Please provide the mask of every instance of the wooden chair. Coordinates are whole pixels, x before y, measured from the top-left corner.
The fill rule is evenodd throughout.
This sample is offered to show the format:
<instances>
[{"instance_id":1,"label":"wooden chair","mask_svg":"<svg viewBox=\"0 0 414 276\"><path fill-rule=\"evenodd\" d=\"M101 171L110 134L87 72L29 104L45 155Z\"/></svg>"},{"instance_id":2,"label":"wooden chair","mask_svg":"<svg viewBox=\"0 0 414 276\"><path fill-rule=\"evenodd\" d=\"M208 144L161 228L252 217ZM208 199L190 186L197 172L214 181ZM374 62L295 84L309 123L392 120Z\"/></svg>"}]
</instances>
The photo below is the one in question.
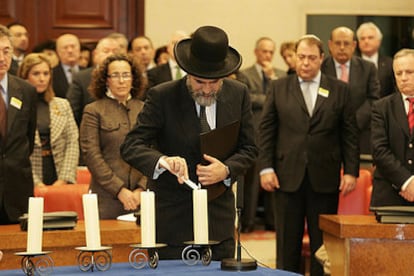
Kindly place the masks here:
<instances>
[{"instance_id":1,"label":"wooden chair","mask_svg":"<svg viewBox=\"0 0 414 276\"><path fill-rule=\"evenodd\" d=\"M80 165L77 169L77 183L80 184L88 184L89 186L91 178L91 174L87 167L81 166Z\"/></svg>"}]
</instances>

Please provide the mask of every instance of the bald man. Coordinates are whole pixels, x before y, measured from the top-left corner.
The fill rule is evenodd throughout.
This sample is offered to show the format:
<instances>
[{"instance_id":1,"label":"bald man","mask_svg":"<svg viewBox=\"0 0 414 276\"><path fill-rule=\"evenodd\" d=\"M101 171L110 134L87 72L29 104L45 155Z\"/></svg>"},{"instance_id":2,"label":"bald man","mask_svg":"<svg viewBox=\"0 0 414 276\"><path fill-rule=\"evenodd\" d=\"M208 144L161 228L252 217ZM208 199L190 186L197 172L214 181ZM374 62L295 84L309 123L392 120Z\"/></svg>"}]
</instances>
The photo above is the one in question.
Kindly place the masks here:
<instances>
[{"instance_id":1,"label":"bald man","mask_svg":"<svg viewBox=\"0 0 414 276\"><path fill-rule=\"evenodd\" d=\"M370 127L371 111L372 102L380 98L380 86L377 74L377 70L374 64L354 55L356 47L356 42L354 32L347 27L337 27L331 32L331 36L328 45L331 56L327 57L324 61L321 67L321 71L326 74L342 80L348 83L350 90L350 100L356 110L357 122L360 133L360 154L364 158L371 155Z\"/></svg>"},{"instance_id":2,"label":"bald man","mask_svg":"<svg viewBox=\"0 0 414 276\"><path fill-rule=\"evenodd\" d=\"M73 74L77 73L81 68L78 64L80 53L80 42L78 37L72 34L63 34L57 38L56 43L56 51L59 58L59 64L53 68L53 87L55 94L59 97L66 98L67 91L69 86L72 82Z\"/></svg>"}]
</instances>

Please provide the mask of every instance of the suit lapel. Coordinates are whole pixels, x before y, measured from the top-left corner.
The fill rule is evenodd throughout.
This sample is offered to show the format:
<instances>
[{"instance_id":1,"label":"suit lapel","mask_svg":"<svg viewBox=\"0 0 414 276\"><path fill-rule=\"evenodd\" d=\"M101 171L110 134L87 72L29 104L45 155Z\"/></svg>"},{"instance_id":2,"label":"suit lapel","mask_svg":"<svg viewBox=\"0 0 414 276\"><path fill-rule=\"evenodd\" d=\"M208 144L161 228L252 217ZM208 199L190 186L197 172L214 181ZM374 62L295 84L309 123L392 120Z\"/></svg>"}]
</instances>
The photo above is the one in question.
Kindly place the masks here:
<instances>
[{"instance_id":1,"label":"suit lapel","mask_svg":"<svg viewBox=\"0 0 414 276\"><path fill-rule=\"evenodd\" d=\"M292 94L295 99L302 110L308 117L310 117L306 105L303 95L301 87L299 83L299 79L295 76L294 76L288 84L288 90L287 88L288 94Z\"/></svg>"},{"instance_id":2,"label":"suit lapel","mask_svg":"<svg viewBox=\"0 0 414 276\"><path fill-rule=\"evenodd\" d=\"M187 145L194 145L194 139L198 139L200 131L199 121L194 101L191 96L186 86L186 76L179 81L180 83L178 87L178 92L179 96L175 98L180 99L180 100L177 104L179 121L181 127L180 131L187 135L184 135L188 141ZM199 146L195 145L198 149L199 151Z\"/></svg>"},{"instance_id":3,"label":"suit lapel","mask_svg":"<svg viewBox=\"0 0 414 276\"><path fill-rule=\"evenodd\" d=\"M223 84L222 91L219 95L217 99L216 108L216 128L224 127L234 121L234 111L231 99L230 100L228 96L229 94L224 92L230 88L228 88L225 82Z\"/></svg>"},{"instance_id":4,"label":"suit lapel","mask_svg":"<svg viewBox=\"0 0 414 276\"><path fill-rule=\"evenodd\" d=\"M316 101L313 112L313 118L317 113L318 111L329 96L329 88L327 84L325 76L322 73L320 84L318 88ZM323 96L321 96L319 92L321 91L321 89L328 91L328 93L327 97Z\"/></svg>"},{"instance_id":5,"label":"suit lapel","mask_svg":"<svg viewBox=\"0 0 414 276\"><path fill-rule=\"evenodd\" d=\"M20 86L15 82L13 78L9 77L8 78L8 99L7 122L7 133L11 133L13 124L20 111L23 107L24 102L23 101L23 97L21 89L20 91Z\"/></svg>"},{"instance_id":6,"label":"suit lapel","mask_svg":"<svg viewBox=\"0 0 414 276\"><path fill-rule=\"evenodd\" d=\"M398 92L393 95L393 98L391 102L391 108L394 116L399 125L402 129L404 134L408 137L410 137L410 135L408 126L407 113L406 115L404 104L402 100L401 94Z\"/></svg>"}]
</instances>

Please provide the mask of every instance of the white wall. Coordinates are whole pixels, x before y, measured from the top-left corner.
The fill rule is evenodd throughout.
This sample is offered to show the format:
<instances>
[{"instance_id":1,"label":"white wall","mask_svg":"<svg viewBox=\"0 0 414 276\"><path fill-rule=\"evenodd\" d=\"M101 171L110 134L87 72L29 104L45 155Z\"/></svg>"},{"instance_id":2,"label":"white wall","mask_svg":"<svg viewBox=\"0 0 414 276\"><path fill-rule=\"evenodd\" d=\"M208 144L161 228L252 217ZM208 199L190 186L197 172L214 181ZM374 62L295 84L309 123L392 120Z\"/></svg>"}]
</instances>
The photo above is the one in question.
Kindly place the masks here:
<instances>
[{"instance_id":1,"label":"white wall","mask_svg":"<svg viewBox=\"0 0 414 276\"><path fill-rule=\"evenodd\" d=\"M268 36L275 40L277 45L277 52L274 57L274 65L281 68L286 68L278 52L279 47L281 42L287 40L295 40L306 32L306 14L340 14L363 15L389 15L414 16L414 1L410 0L316 0L289 0L285 1L277 0L146 0L145 5L145 34L152 39L155 47L166 44L175 30L184 30L190 33L202 25L215 25L225 30L229 37L230 45L234 47L242 54L244 61L242 67L250 66L255 60L253 53L255 41L262 36Z\"/></svg>"}]
</instances>

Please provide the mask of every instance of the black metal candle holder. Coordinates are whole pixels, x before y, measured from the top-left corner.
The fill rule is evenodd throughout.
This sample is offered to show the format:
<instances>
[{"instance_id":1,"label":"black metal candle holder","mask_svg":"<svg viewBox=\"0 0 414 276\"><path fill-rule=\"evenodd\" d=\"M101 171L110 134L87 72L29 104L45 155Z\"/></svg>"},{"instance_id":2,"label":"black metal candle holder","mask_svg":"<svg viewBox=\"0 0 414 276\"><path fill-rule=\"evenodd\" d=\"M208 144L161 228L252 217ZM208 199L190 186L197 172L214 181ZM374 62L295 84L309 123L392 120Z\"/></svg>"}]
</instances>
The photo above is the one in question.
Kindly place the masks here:
<instances>
[{"instance_id":1,"label":"black metal candle holder","mask_svg":"<svg viewBox=\"0 0 414 276\"><path fill-rule=\"evenodd\" d=\"M157 248L167 247L167 244L158 243L153 246L144 246L141 244L137 244L129 245L134 248L130 253L129 256L129 262L132 267L136 269L140 269L143 268L148 262L149 267L153 269L157 268L159 259ZM142 250L147 250L147 255L146 253Z\"/></svg>"},{"instance_id":2,"label":"black metal candle holder","mask_svg":"<svg viewBox=\"0 0 414 276\"><path fill-rule=\"evenodd\" d=\"M77 258L78 266L81 271L85 272L89 271L93 272L95 268L99 271L106 271L111 268L112 262L112 255L111 251L112 247L106 246L100 246L102 247L92 249L87 247L80 247L74 248L80 251Z\"/></svg>"},{"instance_id":3,"label":"black metal candle holder","mask_svg":"<svg viewBox=\"0 0 414 276\"><path fill-rule=\"evenodd\" d=\"M53 260L48 254L51 252L49 251L45 252L34 253L26 252L21 252L15 253L15 255L22 256L21 267L25 275L29 276L38 275L42 276L49 275L53 272L54 264Z\"/></svg>"},{"instance_id":4,"label":"black metal candle holder","mask_svg":"<svg viewBox=\"0 0 414 276\"><path fill-rule=\"evenodd\" d=\"M211 246L220 243L217 241L209 241L208 243L204 244L197 244L193 241L184 242L184 244L188 244L188 246L183 249L182 254L182 259L185 264L190 265L195 265L199 262L201 261L203 265L207 266L211 263L212 257L212 255Z\"/></svg>"}]
</instances>

